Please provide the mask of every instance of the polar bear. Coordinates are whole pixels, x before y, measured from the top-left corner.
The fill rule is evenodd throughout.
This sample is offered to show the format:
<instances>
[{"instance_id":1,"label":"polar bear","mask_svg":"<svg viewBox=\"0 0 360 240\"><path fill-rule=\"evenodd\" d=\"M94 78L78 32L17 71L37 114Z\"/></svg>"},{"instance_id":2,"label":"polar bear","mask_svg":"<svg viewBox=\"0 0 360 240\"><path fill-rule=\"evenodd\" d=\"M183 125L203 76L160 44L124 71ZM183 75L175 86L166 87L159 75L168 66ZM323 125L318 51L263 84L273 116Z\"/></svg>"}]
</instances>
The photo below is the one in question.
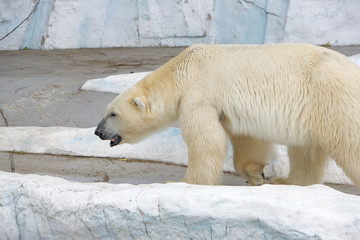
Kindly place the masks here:
<instances>
[{"instance_id":1,"label":"polar bear","mask_svg":"<svg viewBox=\"0 0 360 240\"><path fill-rule=\"evenodd\" d=\"M268 163L272 143L287 145L290 162L290 172L287 179L272 179L272 183L306 185L321 183L328 157L333 157L349 178L360 188L360 67L337 52L321 47L305 44L233 45L210 45L196 44L188 48L113 100L107 108L106 115L97 127L95 134L104 140L111 140L111 147L121 143L134 143L178 120L181 128L182 135L188 146L188 167L183 181L188 183L213 185L222 183L223 160L226 156L230 138L234 152L233 164L238 174L244 177L253 185L259 185L265 183L262 176L263 168Z\"/></svg>"}]
</instances>

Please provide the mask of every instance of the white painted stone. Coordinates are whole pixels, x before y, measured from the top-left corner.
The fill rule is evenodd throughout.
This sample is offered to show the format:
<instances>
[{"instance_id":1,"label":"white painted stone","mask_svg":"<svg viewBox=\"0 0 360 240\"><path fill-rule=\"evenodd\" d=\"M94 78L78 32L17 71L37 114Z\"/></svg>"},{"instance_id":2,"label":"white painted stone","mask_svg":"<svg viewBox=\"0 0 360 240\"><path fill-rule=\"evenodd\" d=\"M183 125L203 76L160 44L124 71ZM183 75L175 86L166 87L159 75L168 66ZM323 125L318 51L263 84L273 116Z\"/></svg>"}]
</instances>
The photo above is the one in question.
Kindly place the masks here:
<instances>
[{"instance_id":1,"label":"white painted stone","mask_svg":"<svg viewBox=\"0 0 360 240\"><path fill-rule=\"evenodd\" d=\"M315 185L307 187L265 185L258 187L210 186L189 185L184 183L139 185L98 183L94 184L76 183L57 178L45 176L15 174L0 172L0 239L357 239L360 233L360 197L339 192L322 185Z\"/></svg>"},{"instance_id":2,"label":"white painted stone","mask_svg":"<svg viewBox=\"0 0 360 240\"><path fill-rule=\"evenodd\" d=\"M137 144L124 144L114 147L110 147L109 141L102 141L94 134L95 128L77 128L55 127L0 127L0 151L12 151L32 153L45 153L62 155L85 156L110 157L122 158L139 159L168 162L186 166L187 160L187 151L186 144L182 138L179 128L170 128L167 130L153 135Z\"/></svg>"},{"instance_id":3,"label":"white painted stone","mask_svg":"<svg viewBox=\"0 0 360 240\"><path fill-rule=\"evenodd\" d=\"M360 66L360 54L358 54L356 55L350 56L349 59L353 61L355 63Z\"/></svg>"},{"instance_id":4,"label":"white painted stone","mask_svg":"<svg viewBox=\"0 0 360 240\"><path fill-rule=\"evenodd\" d=\"M104 92L121 93L125 91L130 87L139 81L151 72L138 72L139 73L113 75L103 78L101 78L89 80L84 84L81 86L81 90L101 91Z\"/></svg>"}]
</instances>

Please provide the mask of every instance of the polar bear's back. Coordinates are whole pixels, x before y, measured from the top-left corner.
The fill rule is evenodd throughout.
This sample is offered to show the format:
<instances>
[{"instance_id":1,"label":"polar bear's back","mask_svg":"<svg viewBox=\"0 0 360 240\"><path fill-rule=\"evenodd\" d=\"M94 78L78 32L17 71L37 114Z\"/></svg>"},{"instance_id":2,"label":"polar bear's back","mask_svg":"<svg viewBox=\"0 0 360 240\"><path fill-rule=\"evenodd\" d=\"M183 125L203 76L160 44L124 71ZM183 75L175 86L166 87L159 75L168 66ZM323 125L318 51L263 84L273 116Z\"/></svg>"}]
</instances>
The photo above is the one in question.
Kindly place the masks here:
<instances>
[{"instance_id":1,"label":"polar bear's back","mask_svg":"<svg viewBox=\"0 0 360 240\"><path fill-rule=\"evenodd\" d=\"M229 127L234 132L273 140L278 143L297 144L304 144L313 138L314 131L336 131L338 125L343 124L347 121L353 121L354 115L360 116L360 68L344 56L334 51L321 47L305 44L242 45L199 45L190 46L180 57L185 64L179 64L182 75L187 80L180 79L189 96L195 101L199 100L207 102L215 106L226 115L229 121ZM348 131L342 134L350 134ZM329 138L329 132L325 137Z\"/></svg>"},{"instance_id":2,"label":"polar bear's back","mask_svg":"<svg viewBox=\"0 0 360 240\"><path fill-rule=\"evenodd\" d=\"M293 44L244 45L237 44L221 45L209 45L197 44L190 47L184 51L182 59L186 61L190 60L188 66L192 65L195 69L191 71L206 75L213 75L220 74L224 75L228 73L233 77L249 78L253 80L255 76L261 78L265 77L269 78L275 75L290 78L285 80L291 81L302 80L303 78L296 79L294 75L309 78L314 72L324 70L328 71L331 69L339 70L341 68L342 72L345 73L348 68L352 74L360 74L360 68L355 64L343 55L335 51L322 47L306 44L291 43ZM239 75L231 74L238 71ZM290 74L294 76L291 80ZM213 78L216 82L219 79Z\"/></svg>"}]
</instances>

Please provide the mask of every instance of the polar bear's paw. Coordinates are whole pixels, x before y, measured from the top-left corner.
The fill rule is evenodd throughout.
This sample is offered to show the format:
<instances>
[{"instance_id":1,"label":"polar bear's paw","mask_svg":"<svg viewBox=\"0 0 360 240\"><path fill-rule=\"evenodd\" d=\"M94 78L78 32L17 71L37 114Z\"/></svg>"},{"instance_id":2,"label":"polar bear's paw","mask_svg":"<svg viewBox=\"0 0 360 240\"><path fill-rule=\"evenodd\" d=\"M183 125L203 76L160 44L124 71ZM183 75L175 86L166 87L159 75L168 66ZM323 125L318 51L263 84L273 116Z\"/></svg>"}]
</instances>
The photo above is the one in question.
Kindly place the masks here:
<instances>
[{"instance_id":1,"label":"polar bear's paw","mask_svg":"<svg viewBox=\"0 0 360 240\"><path fill-rule=\"evenodd\" d=\"M251 176L252 177L248 176L248 180L247 178L249 184L253 186L259 186L265 184L266 184L265 178L263 174L260 175L255 177Z\"/></svg>"},{"instance_id":2,"label":"polar bear's paw","mask_svg":"<svg viewBox=\"0 0 360 240\"><path fill-rule=\"evenodd\" d=\"M288 185L290 184L286 178L273 178L271 179L270 180L270 184L279 185Z\"/></svg>"}]
</instances>

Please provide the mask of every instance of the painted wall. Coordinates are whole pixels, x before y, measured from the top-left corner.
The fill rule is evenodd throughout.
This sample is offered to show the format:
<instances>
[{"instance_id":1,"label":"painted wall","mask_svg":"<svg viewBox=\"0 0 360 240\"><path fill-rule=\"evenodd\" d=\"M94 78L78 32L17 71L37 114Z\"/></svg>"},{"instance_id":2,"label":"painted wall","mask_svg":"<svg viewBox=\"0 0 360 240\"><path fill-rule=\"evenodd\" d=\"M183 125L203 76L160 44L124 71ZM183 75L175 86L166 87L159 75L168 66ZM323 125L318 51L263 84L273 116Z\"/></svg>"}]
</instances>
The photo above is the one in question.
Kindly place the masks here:
<instances>
[{"instance_id":1,"label":"painted wall","mask_svg":"<svg viewBox=\"0 0 360 240\"><path fill-rule=\"evenodd\" d=\"M290 0L283 40L285 42L298 42L302 41L317 44L323 44L328 43L332 45L360 45L360 0L291 0Z\"/></svg>"},{"instance_id":2,"label":"painted wall","mask_svg":"<svg viewBox=\"0 0 360 240\"><path fill-rule=\"evenodd\" d=\"M360 1L354 0L341 1L337 0L304 0L300 1L294 0L179 0L175 1L155 0L38 0L31 1L24 0L0 0L0 39L26 18L39 1L38 6L28 20L9 36L0 42L0 50L29 48L38 49L70 48L113 47L164 46L185 46L195 43L248 43L257 44L277 42L308 42L318 44L328 43L338 45L360 44L360 9Z\"/></svg>"}]
</instances>

